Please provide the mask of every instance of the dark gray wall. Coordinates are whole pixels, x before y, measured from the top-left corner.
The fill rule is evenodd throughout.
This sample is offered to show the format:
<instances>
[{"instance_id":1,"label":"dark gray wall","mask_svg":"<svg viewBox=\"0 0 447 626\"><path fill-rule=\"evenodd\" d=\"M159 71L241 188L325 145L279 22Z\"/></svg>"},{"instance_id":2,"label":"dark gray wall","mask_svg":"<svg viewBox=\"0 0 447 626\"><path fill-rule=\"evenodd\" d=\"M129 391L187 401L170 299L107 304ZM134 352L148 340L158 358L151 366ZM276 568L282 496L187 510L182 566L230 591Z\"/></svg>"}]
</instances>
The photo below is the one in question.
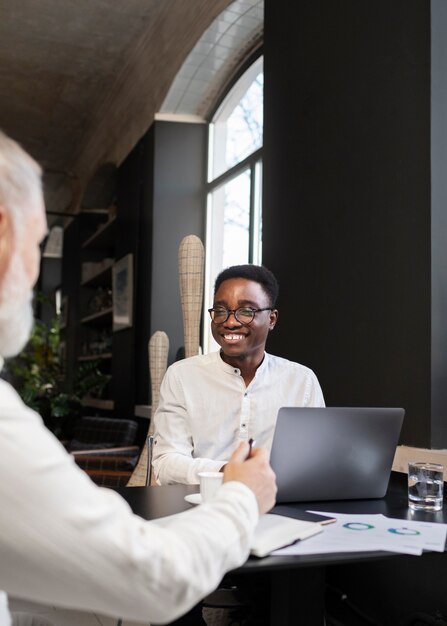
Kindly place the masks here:
<instances>
[{"instance_id":1,"label":"dark gray wall","mask_svg":"<svg viewBox=\"0 0 447 626\"><path fill-rule=\"evenodd\" d=\"M203 188L205 172L206 125L156 121L118 170L118 200L120 220L118 232L118 258L130 251L134 253L135 290L134 327L114 334L114 372L125 384L119 383L123 397L135 399L135 404L150 404L150 383L148 361L148 341L155 330L164 330L170 339L169 362L174 362L178 348L183 347L183 327L178 278L178 249L181 239L187 234L195 234L204 239L204 201ZM122 364L115 362L115 350L126 357ZM132 354L131 367L128 360L129 350ZM121 371L122 367L128 367L126 372Z\"/></svg>"},{"instance_id":2,"label":"dark gray wall","mask_svg":"<svg viewBox=\"0 0 447 626\"><path fill-rule=\"evenodd\" d=\"M160 329L168 334L170 344L169 353L169 362L175 361L177 350L184 346L182 315L179 286L178 263L178 248L184 236L194 234L204 240L204 195L206 136L206 124L191 124L159 121L154 123L154 170L152 272L151 334Z\"/></svg>"},{"instance_id":3,"label":"dark gray wall","mask_svg":"<svg viewBox=\"0 0 447 626\"><path fill-rule=\"evenodd\" d=\"M431 444L431 340L431 285L430 144L430 3L417 0L378 0L371 2L320 0L284 1L266 0L265 6L264 253L264 263L274 271L280 282L279 323L270 340L270 350L313 367L319 377L328 405L403 406L407 412L401 441L423 447Z\"/></svg>"},{"instance_id":4,"label":"dark gray wall","mask_svg":"<svg viewBox=\"0 0 447 626\"><path fill-rule=\"evenodd\" d=\"M446 369L447 355L447 177L446 173L447 163L447 90L446 86L447 76L447 3L443 0L432 0L431 61L431 94L432 98L431 115L431 160L432 182L432 357L431 361L432 371L432 445L436 447L447 447L447 373Z\"/></svg>"}]
</instances>

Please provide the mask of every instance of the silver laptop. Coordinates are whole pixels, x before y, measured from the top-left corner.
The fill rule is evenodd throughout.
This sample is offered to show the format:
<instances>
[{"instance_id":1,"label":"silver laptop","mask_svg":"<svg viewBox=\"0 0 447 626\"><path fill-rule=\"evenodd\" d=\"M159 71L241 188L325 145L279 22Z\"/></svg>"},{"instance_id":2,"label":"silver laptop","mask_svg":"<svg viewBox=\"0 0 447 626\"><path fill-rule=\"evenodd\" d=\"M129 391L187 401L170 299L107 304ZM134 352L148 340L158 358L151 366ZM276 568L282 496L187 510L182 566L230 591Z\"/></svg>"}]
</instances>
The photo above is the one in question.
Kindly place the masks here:
<instances>
[{"instance_id":1,"label":"silver laptop","mask_svg":"<svg viewBox=\"0 0 447 626\"><path fill-rule=\"evenodd\" d=\"M400 408L308 408L286 407L279 410L273 441L270 460L276 474L278 487L277 502L289 502L375 498L380 498L385 495L404 416L404 410Z\"/></svg>"}]
</instances>

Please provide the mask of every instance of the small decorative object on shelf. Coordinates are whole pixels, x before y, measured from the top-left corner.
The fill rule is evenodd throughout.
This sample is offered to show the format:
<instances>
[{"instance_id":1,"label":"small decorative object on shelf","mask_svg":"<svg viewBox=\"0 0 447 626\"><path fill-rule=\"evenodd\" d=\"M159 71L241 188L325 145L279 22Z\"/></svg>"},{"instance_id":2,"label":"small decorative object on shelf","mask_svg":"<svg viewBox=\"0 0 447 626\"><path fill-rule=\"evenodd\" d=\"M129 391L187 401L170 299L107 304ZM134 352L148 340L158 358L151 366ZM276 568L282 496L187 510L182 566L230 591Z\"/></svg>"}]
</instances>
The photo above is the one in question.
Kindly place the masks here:
<instances>
[{"instance_id":1,"label":"small decorative object on shelf","mask_svg":"<svg viewBox=\"0 0 447 626\"><path fill-rule=\"evenodd\" d=\"M97 313L110 309L113 305L112 288L98 287L95 293L88 303L88 311L90 314Z\"/></svg>"},{"instance_id":2,"label":"small decorative object on shelf","mask_svg":"<svg viewBox=\"0 0 447 626\"><path fill-rule=\"evenodd\" d=\"M111 353L112 347L112 337L107 329L103 330L94 334L91 340L82 344L82 356L99 356Z\"/></svg>"}]
</instances>

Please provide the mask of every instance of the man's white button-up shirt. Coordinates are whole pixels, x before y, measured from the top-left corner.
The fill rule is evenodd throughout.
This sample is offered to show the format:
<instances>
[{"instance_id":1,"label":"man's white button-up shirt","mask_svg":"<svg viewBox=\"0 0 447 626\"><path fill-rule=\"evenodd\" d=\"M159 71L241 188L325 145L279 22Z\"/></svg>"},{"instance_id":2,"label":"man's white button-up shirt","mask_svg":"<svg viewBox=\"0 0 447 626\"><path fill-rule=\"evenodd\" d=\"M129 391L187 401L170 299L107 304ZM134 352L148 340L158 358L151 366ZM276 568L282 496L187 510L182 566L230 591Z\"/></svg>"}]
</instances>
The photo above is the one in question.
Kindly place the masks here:
<instances>
[{"instance_id":1,"label":"man's white button-up shirt","mask_svg":"<svg viewBox=\"0 0 447 626\"><path fill-rule=\"evenodd\" d=\"M228 460L240 441L252 438L256 441L256 446L270 450L278 411L282 406L324 406L324 398L315 374L308 367L265 353L264 359L250 384L246 386L239 370L224 362L218 351L190 358L175 363L168 368L161 386L159 404L155 416L154 470L159 484L178 483L198 483L198 471L218 471Z\"/></svg>"}]
</instances>

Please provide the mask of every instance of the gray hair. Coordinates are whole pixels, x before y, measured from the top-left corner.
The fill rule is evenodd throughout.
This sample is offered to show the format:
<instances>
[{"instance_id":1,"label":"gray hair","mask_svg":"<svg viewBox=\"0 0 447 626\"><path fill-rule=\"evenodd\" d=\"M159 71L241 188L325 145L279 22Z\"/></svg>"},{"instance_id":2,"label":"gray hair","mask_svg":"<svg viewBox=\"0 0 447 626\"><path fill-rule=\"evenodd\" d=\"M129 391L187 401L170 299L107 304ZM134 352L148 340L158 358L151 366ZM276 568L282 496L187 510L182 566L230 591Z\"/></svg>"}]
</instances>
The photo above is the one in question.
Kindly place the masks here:
<instances>
[{"instance_id":1,"label":"gray hair","mask_svg":"<svg viewBox=\"0 0 447 626\"><path fill-rule=\"evenodd\" d=\"M36 205L37 198L42 193L41 168L21 147L18 143L8 137L0 129L0 203L10 212L15 230L20 231L21 224L24 222L23 218L26 212L32 210Z\"/></svg>"}]
</instances>

